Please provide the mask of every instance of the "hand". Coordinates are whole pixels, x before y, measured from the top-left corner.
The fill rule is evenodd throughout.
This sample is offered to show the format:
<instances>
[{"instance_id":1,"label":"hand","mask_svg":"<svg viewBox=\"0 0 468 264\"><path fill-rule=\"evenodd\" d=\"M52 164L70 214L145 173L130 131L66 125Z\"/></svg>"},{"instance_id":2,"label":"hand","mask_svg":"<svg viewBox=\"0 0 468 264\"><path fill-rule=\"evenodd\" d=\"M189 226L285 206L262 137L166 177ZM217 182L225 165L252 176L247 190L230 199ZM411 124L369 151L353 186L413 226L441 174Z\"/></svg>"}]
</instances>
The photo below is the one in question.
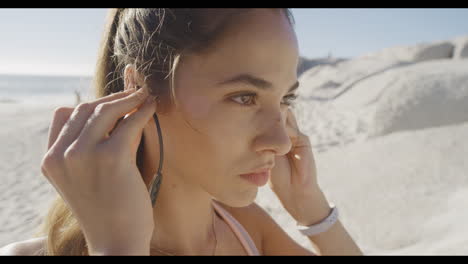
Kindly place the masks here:
<instances>
[{"instance_id":1,"label":"hand","mask_svg":"<svg viewBox=\"0 0 468 264\"><path fill-rule=\"evenodd\" d=\"M153 210L148 190L136 164L136 153L140 142L143 129L155 112L156 106L154 102L145 103L145 99L150 98L145 87L133 93L125 92L115 93L88 103L79 104L75 109L63 107L56 109L49 133L48 151L42 160L41 167L43 174L59 193L80 224L91 251L96 252L103 252L112 247L124 250L123 245L143 245L150 242L154 227ZM125 115L124 119L116 126L116 122Z\"/></svg>"},{"instance_id":2,"label":"hand","mask_svg":"<svg viewBox=\"0 0 468 264\"><path fill-rule=\"evenodd\" d=\"M285 155L275 157L275 166L272 170L269 185L273 192L275 193L285 209L289 212L292 217L301 223L309 223L312 219L318 217L314 213L328 206L317 182L316 167L311 145L308 136L300 132L294 114L289 108L286 123L287 133L291 140L292 144L292 149Z\"/></svg>"}]
</instances>

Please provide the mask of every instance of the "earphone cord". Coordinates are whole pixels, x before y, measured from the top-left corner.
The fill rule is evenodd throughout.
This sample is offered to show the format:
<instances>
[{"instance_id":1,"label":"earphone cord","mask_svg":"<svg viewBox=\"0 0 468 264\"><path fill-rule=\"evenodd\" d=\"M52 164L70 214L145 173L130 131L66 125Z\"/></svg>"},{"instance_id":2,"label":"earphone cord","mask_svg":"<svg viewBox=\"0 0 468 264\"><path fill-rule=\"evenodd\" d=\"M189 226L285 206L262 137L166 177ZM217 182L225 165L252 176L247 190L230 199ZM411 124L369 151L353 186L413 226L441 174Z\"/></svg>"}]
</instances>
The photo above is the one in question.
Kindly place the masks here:
<instances>
[{"instance_id":1,"label":"earphone cord","mask_svg":"<svg viewBox=\"0 0 468 264\"><path fill-rule=\"evenodd\" d=\"M159 190L162 179L162 171L161 173L163 163L163 159L164 155L163 150L163 146L162 135L160 126L157 114L154 114L153 117L154 120L157 128L159 141L160 149L159 154L160 152L160 158L159 167L156 176L155 176L152 184L151 185L150 191L150 195L152 203L153 208L154 207Z\"/></svg>"},{"instance_id":2,"label":"earphone cord","mask_svg":"<svg viewBox=\"0 0 468 264\"><path fill-rule=\"evenodd\" d=\"M151 198L152 202L152 206L154 207L156 201L157 195L159 191L162 178L162 174L161 169L162 171L163 157L164 157L163 152L163 146L162 135L158 118L156 114L155 115L154 113L153 118L155 121L157 127L159 140L160 150L160 159L158 171L154 180L151 186L150 193ZM214 213L213 216L213 231L215 238L215 246L213 251L213 255L215 254L217 247L217 238L215 228L214 226L215 222L215 218L214 218L216 213ZM168 254L168 253L158 249L156 250L160 251L160 252ZM175 255L170 253L169 253L169 255Z\"/></svg>"}]
</instances>

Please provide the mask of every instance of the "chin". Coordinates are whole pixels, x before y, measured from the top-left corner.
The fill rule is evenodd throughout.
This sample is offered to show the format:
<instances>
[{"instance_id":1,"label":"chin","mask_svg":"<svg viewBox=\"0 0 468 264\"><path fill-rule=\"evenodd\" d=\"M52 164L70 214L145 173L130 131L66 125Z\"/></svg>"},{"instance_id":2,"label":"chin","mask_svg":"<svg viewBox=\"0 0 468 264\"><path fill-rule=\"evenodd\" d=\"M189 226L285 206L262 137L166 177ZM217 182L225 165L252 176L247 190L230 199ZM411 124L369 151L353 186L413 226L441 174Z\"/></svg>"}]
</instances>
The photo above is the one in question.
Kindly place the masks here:
<instances>
[{"instance_id":1,"label":"chin","mask_svg":"<svg viewBox=\"0 0 468 264\"><path fill-rule=\"evenodd\" d=\"M236 193L235 195L228 197L220 197L216 199L218 201L228 206L233 207L245 207L250 205L255 202L256 197L258 193L258 188L252 188L243 192Z\"/></svg>"}]
</instances>

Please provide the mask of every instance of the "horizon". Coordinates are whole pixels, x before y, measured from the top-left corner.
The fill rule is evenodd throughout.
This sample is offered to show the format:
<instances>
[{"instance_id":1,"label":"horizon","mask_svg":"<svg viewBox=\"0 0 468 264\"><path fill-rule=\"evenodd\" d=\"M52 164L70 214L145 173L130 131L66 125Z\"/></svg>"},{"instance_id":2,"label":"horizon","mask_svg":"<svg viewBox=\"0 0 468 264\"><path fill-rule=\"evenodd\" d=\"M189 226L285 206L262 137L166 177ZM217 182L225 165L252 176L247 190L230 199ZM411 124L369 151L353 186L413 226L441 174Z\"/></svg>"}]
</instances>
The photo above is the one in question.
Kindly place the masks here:
<instances>
[{"instance_id":1,"label":"horizon","mask_svg":"<svg viewBox=\"0 0 468 264\"><path fill-rule=\"evenodd\" d=\"M61 75L63 74L45 73L26 73L28 72L20 73L6 73L0 72L0 77L45 77L43 78L50 77L54 77L73 78L93 78L93 75L79 75L67 74Z\"/></svg>"}]
</instances>

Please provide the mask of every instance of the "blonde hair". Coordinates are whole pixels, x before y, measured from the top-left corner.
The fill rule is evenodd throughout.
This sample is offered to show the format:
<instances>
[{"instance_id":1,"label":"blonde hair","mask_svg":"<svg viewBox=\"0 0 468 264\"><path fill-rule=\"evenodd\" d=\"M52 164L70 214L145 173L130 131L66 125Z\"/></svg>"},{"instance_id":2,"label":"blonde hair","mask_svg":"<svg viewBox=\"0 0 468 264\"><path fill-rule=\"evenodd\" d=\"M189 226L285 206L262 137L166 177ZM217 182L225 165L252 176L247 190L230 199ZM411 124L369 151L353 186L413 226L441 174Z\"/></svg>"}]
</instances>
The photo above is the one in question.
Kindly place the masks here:
<instances>
[{"instance_id":1,"label":"blonde hair","mask_svg":"<svg viewBox=\"0 0 468 264\"><path fill-rule=\"evenodd\" d=\"M161 98L161 104L158 108L158 112L167 110L176 102L174 93L175 71L178 64L185 54L195 53L199 54L208 51L225 30L228 25L235 22L236 15L250 11L246 9L195 9L183 8L179 9L159 8L152 9L111 9L106 19L106 24L99 52L94 79L94 95L98 98L124 90L123 72L126 65L131 64L135 65L138 72L144 75L146 84L150 89L150 93ZM44 246L44 255L89 255L85 238L78 222L62 198L59 194L52 204L39 231L34 236L47 236L47 240ZM141 173L144 136L137 151L137 165ZM290 24L295 23L288 9L282 9L288 17Z\"/></svg>"}]
</instances>

